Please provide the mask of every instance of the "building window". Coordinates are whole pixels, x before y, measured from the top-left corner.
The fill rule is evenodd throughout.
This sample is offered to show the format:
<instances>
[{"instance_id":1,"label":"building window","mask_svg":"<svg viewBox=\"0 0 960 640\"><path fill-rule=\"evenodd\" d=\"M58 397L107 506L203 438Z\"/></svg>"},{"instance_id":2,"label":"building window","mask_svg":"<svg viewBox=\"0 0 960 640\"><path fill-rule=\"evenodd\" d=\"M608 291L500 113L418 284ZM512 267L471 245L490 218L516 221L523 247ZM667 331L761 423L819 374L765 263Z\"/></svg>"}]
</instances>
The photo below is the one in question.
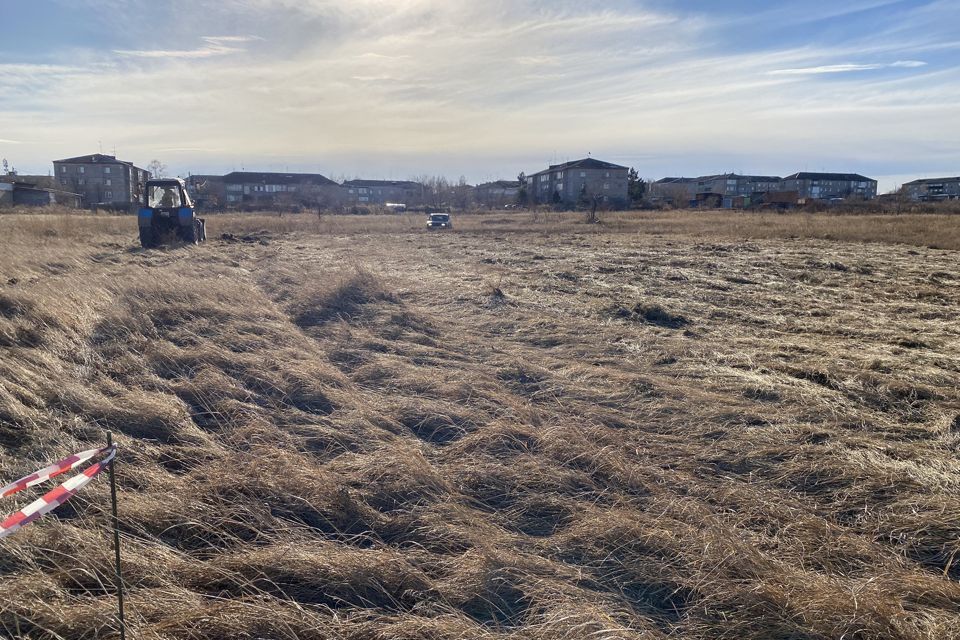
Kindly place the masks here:
<instances>
[{"instance_id":1,"label":"building window","mask_svg":"<svg viewBox=\"0 0 960 640\"><path fill-rule=\"evenodd\" d=\"M609 183L604 183L603 185L603 189L605 190L609 190L610 186Z\"/></svg>"},{"instance_id":2,"label":"building window","mask_svg":"<svg viewBox=\"0 0 960 640\"><path fill-rule=\"evenodd\" d=\"M112 186L112 180L109 178L108 178L104 180L105 186Z\"/></svg>"},{"instance_id":3,"label":"building window","mask_svg":"<svg viewBox=\"0 0 960 640\"><path fill-rule=\"evenodd\" d=\"M67 184L67 180L65 179L61 179L60 182L61 185L66 186Z\"/></svg>"},{"instance_id":4,"label":"building window","mask_svg":"<svg viewBox=\"0 0 960 640\"><path fill-rule=\"evenodd\" d=\"M85 168L84 166L80 166L79 168L78 166L78 172L82 174L86 173L85 172Z\"/></svg>"},{"instance_id":5,"label":"building window","mask_svg":"<svg viewBox=\"0 0 960 640\"><path fill-rule=\"evenodd\" d=\"M580 175L581 178L585 178L586 176L586 172L581 170Z\"/></svg>"},{"instance_id":6,"label":"building window","mask_svg":"<svg viewBox=\"0 0 960 640\"><path fill-rule=\"evenodd\" d=\"M106 191L105 190L104 195L105 200L112 200L113 196L112 191Z\"/></svg>"},{"instance_id":7,"label":"building window","mask_svg":"<svg viewBox=\"0 0 960 640\"><path fill-rule=\"evenodd\" d=\"M104 174L109 174L111 173L111 169L108 165L107 167L104 167Z\"/></svg>"},{"instance_id":8,"label":"building window","mask_svg":"<svg viewBox=\"0 0 960 640\"><path fill-rule=\"evenodd\" d=\"M605 176L605 178L609 178L610 177L610 173L609 172L605 172L604 178Z\"/></svg>"},{"instance_id":9,"label":"building window","mask_svg":"<svg viewBox=\"0 0 960 640\"><path fill-rule=\"evenodd\" d=\"M557 191L560 192L563 190L563 184L564 183L561 182L557 183L556 188Z\"/></svg>"},{"instance_id":10,"label":"building window","mask_svg":"<svg viewBox=\"0 0 960 640\"><path fill-rule=\"evenodd\" d=\"M60 168L60 172L62 173L66 173L67 171L67 167L61 165Z\"/></svg>"}]
</instances>

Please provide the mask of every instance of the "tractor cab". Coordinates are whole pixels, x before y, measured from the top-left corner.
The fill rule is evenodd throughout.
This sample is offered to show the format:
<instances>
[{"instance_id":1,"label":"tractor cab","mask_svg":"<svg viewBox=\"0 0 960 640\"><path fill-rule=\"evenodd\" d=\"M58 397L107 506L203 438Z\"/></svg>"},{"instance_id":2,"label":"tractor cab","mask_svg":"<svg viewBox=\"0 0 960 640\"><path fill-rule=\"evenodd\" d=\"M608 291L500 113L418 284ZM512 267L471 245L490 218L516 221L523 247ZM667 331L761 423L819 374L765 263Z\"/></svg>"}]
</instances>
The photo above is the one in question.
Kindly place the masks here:
<instances>
[{"instance_id":1,"label":"tractor cab","mask_svg":"<svg viewBox=\"0 0 960 640\"><path fill-rule=\"evenodd\" d=\"M154 247L171 239L178 239L186 243L197 244L206 239L204 220L196 217L195 210L184 181L178 178L148 179L144 193L144 200L138 214L138 224L141 243L144 248Z\"/></svg>"}]
</instances>

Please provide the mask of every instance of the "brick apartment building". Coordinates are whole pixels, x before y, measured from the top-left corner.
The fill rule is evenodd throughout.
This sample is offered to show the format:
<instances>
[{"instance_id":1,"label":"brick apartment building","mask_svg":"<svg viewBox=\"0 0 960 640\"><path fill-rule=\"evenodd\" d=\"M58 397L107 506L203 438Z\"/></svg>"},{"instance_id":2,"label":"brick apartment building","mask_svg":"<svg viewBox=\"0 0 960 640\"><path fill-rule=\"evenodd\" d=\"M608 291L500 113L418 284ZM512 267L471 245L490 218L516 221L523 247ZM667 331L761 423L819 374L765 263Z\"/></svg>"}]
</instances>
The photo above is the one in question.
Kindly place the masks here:
<instances>
[{"instance_id":1,"label":"brick apartment building","mask_svg":"<svg viewBox=\"0 0 960 640\"><path fill-rule=\"evenodd\" d=\"M140 201L149 173L130 162L119 160L113 156L98 153L89 155L53 161L56 184L57 189L81 195L83 207L91 207L100 204L118 208L129 208Z\"/></svg>"},{"instance_id":2,"label":"brick apartment building","mask_svg":"<svg viewBox=\"0 0 960 640\"><path fill-rule=\"evenodd\" d=\"M547 169L527 176L527 188L528 196L533 203L547 204L558 202L570 205L600 197L602 201L617 205L625 205L628 201L628 168L592 158L587 158L551 166Z\"/></svg>"}]
</instances>

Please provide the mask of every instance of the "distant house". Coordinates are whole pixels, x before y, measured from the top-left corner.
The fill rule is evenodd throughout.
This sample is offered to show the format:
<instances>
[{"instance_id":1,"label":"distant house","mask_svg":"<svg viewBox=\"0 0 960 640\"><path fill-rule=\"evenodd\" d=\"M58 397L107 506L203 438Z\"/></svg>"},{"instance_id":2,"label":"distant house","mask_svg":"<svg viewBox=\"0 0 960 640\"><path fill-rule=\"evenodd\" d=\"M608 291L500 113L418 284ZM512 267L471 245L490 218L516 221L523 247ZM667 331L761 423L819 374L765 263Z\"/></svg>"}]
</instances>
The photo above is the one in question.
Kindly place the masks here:
<instances>
[{"instance_id":1,"label":"distant house","mask_svg":"<svg viewBox=\"0 0 960 640\"><path fill-rule=\"evenodd\" d=\"M651 200L665 202L677 206L685 206L695 199L698 191L698 178L672 177L665 177L650 184L648 196Z\"/></svg>"},{"instance_id":2,"label":"distant house","mask_svg":"<svg viewBox=\"0 0 960 640\"><path fill-rule=\"evenodd\" d=\"M16 182L29 184L40 188L57 190L58 184L55 178L50 175L28 175L16 173L11 173L6 175L0 175L0 182L14 183Z\"/></svg>"},{"instance_id":3,"label":"distant house","mask_svg":"<svg viewBox=\"0 0 960 640\"><path fill-rule=\"evenodd\" d=\"M474 189L474 198L478 205L494 208L499 208L505 205L516 203L520 187L520 183L516 181L499 180L478 185Z\"/></svg>"},{"instance_id":4,"label":"distant house","mask_svg":"<svg viewBox=\"0 0 960 640\"><path fill-rule=\"evenodd\" d=\"M551 166L547 169L527 176L527 187L528 197L535 203L548 203L561 202L567 204L575 204L579 202L588 202L598 197L604 202L624 206L628 201L628 168L592 158L586 158Z\"/></svg>"},{"instance_id":5,"label":"distant house","mask_svg":"<svg viewBox=\"0 0 960 640\"><path fill-rule=\"evenodd\" d=\"M89 155L53 161L54 175L59 190L80 194L83 206L90 207L100 204L121 208L127 208L140 200L148 175L147 171L136 166L130 162L119 160L115 157L98 153Z\"/></svg>"},{"instance_id":6,"label":"distant house","mask_svg":"<svg viewBox=\"0 0 960 640\"><path fill-rule=\"evenodd\" d=\"M349 204L372 205L384 205L388 203L407 204L421 201L423 197L423 185L412 181L398 181L355 179L342 182L346 200Z\"/></svg>"},{"instance_id":7,"label":"distant house","mask_svg":"<svg viewBox=\"0 0 960 640\"><path fill-rule=\"evenodd\" d=\"M27 176L3 176L0 180L0 208L15 206L47 206L56 204L73 208L81 208L81 195L42 186L33 181L26 181ZM41 181L46 185L46 181Z\"/></svg>"},{"instance_id":8,"label":"distant house","mask_svg":"<svg viewBox=\"0 0 960 640\"><path fill-rule=\"evenodd\" d=\"M960 177L948 177L946 178L937 178L919 179L904 184L902 188L905 195L913 201L936 201L960 199Z\"/></svg>"},{"instance_id":9,"label":"distant house","mask_svg":"<svg viewBox=\"0 0 960 640\"><path fill-rule=\"evenodd\" d=\"M697 178L697 194L716 194L729 199L738 196L751 196L755 194L764 193L778 189L782 180L779 176L765 176L743 175L732 173L715 175Z\"/></svg>"},{"instance_id":10,"label":"distant house","mask_svg":"<svg viewBox=\"0 0 960 640\"><path fill-rule=\"evenodd\" d=\"M800 172L784 178L780 186L779 191L797 191L801 199L814 200L828 200L837 198L846 199L862 199L867 200L874 199L877 194L877 181L858 174L826 173Z\"/></svg>"},{"instance_id":11,"label":"distant house","mask_svg":"<svg viewBox=\"0 0 960 640\"><path fill-rule=\"evenodd\" d=\"M186 180L187 188L192 200L198 208L205 209L220 208L226 206L226 187L223 176L203 174L192 174Z\"/></svg>"},{"instance_id":12,"label":"distant house","mask_svg":"<svg viewBox=\"0 0 960 640\"><path fill-rule=\"evenodd\" d=\"M261 172L233 172L222 177L224 199L227 206L247 209L296 207L323 208L337 206L343 202L343 191L337 183L320 174L283 173ZM215 176L207 176L208 181Z\"/></svg>"}]
</instances>

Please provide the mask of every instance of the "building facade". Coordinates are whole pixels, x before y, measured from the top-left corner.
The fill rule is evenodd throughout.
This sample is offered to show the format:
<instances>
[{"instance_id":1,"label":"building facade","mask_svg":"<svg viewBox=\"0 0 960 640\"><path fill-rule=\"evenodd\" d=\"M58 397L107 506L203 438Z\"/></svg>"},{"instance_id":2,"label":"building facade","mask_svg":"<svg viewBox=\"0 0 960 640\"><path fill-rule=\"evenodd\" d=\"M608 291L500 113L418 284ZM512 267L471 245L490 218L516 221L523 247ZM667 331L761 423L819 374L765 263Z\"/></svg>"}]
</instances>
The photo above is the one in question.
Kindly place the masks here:
<instances>
[{"instance_id":1,"label":"building facade","mask_svg":"<svg viewBox=\"0 0 960 640\"><path fill-rule=\"evenodd\" d=\"M337 183L319 174L280 173L264 172L233 172L220 178L213 176L205 176L205 182L222 183L224 202L227 207L250 209L301 208L331 208L341 205L343 201L342 189Z\"/></svg>"},{"instance_id":2,"label":"building facade","mask_svg":"<svg viewBox=\"0 0 960 640\"><path fill-rule=\"evenodd\" d=\"M648 196L652 201L668 203L674 206L685 206L695 200L698 188L699 178L673 177L666 177L651 183L648 192Z\"/></svg>"},{"instance_id":3,"label":"building facade","mask_svg":"<svg viewBox=\"0 0 960 640\"><path fill-rule=\"evenodd\" d=\"M185 180L191 199L197 208L209 210L224 208L227 203L224 176L201 174L192 174Z\"/></svg>"},{"instance_id":4,"label":"building facade","mask_svg":"<svg viewBox=\"0 0 960 640\"><path fill-rule=\"evenodd\" d=\"M779 191L795 191L799 193L801 199L808 200L854 199L870 200L877 197L877 181L858 174L824 173L800 172L784 178L780 186Z\"/></svg>"},{"instance_id":5,"label":"building facade","mask_svg":"<svg viewBox=\"0 0 960 640\"><path fill-rule=\"evenodd\" d=\"M356 179L343 182L342 187L345 192L345 196L347 204L362 205L384 205L388 203L403 204L407 205L422 202L424 198L424 187L419 183L411 181L394 181Z\"/></svg>"},{"instance_id":6,"label":"building facade","mask_svg":"<svg viewBox=\"0 0 960 640\"><path fill-rule=\"evenodd\" d=\"M778 190L782 182L780 176L763 176L743 175L730 173L697 178L697 194L714 194L730 198L738 196L748 196Z\"/></svg>"},{"instance_id":7,"label":"building facade","mask_svg":"<svg viewBox=\"0 0 960 640\"><path fill-rule=\"evenodd\" d=\"M547 169L527 176L527 192L531 202L540 204L563 203L568 205L591 202L595 198L599 198L603 202L622 206L628 204L628 182L629 168L591 158L578 160L551 166Z\"/></svg>"},{"instance_id":8,"label":"building facade","mask_svg":"<svg viewBox=\"0 0 960 640\"><path fill-rule=\"evenodd\" d=\"M58 190L79 194L85 207L104 205L119 208L127 208L139 202L142 196L148 175L147 171L136 166L130 162L119 160L116 157L102 154L89 155L53 161L55 178Z\"/></svg>"},{"instance_id":9,"label":"building facade","mask_svg":"<svg viewBox=\"0 0 960 640\"><path fill-rule=\"evenodd\" d=\"M520 186L519 181L510 181L500 180L478 185L474 188L474 199L478 205L493 208L500 208L509 204L516 204Z\"/></svg>"},{"instance_id":10,"label":"building facade","mask_svg":"<svg viewBox=\"0 0 960 640\"><path fill-rule=\"evenodd\" d=\"M904 195L912 200L925 202L960 199L960 177L948 177L946 178L918 179L904 184L902 188Z\"/></svg>"}]
</instances>

